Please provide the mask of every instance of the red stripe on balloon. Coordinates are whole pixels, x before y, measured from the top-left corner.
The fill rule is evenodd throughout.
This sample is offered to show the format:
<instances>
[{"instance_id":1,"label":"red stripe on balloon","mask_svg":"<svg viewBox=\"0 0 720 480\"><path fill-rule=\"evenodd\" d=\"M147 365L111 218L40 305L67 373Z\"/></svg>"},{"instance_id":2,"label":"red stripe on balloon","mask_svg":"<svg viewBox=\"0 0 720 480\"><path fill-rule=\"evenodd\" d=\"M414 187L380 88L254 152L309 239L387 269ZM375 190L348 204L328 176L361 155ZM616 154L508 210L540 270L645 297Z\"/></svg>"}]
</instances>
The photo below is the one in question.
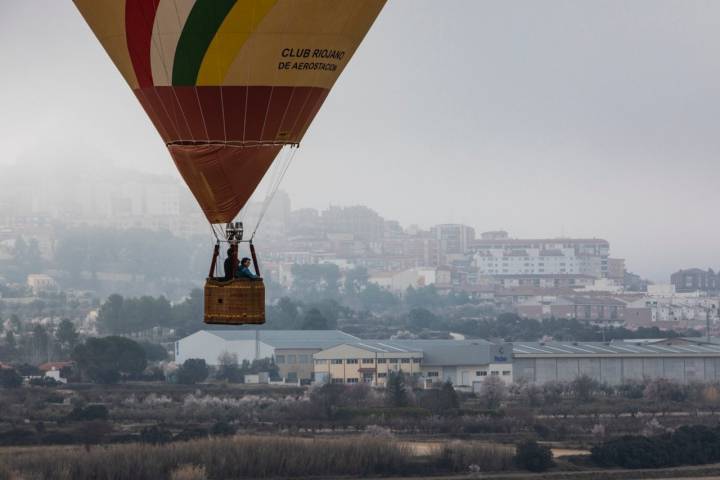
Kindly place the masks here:
<instances>
[{"instance_id":1,"label":"red stripe on balloon","mask_svg":"<svg viewBox=\"0 0 720 480\"><path fill-rule=\"evenodd\" d=\"M140 88L154 85L152 74L151 58L152 36L155 18L160 0L126 0L125 25L128 49Z\"/></svg>"}]
</instances>

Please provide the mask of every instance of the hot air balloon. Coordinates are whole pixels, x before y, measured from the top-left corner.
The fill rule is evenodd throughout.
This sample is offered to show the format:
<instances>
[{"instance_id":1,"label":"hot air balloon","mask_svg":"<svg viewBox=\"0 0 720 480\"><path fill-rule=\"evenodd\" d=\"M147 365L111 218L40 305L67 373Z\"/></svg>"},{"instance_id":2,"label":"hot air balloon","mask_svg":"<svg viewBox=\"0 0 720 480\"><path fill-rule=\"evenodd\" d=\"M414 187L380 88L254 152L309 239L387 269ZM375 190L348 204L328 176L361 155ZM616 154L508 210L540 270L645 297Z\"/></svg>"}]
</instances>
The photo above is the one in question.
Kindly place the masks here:
<instances>
[{"instance_id":1,"label":"hot air balloon","mask_svg":"<svg viewBox=\"0 0 720 480\"><path fill-rule=\"evenodd\" d=\"M238 242L249 241L257 275L259 271L252 240L243 240L242 224L234 221L281 152L295 150L331 89L383 7L386 0L73 0L76 6L131 88L165 143L178 169L216 233L217 241L205 290L205 323L265 323L264 288L262 281L235 280L234 272L226 282L215 277L220 242L229 242L232 268L236 270Z\"/></svg>"}]
</instances>

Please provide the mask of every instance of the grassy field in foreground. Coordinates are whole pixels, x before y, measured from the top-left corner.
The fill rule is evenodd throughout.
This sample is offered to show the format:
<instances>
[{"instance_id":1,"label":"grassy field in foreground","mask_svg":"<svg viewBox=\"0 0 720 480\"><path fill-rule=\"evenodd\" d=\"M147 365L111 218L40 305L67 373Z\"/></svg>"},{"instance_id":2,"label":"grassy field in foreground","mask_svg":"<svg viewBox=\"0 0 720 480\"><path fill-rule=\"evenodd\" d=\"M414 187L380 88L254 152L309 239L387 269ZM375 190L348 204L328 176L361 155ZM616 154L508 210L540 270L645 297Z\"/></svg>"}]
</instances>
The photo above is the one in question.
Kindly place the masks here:
<instances>
[{"instance_id":1,"label":"grassy field in foreground","mask_svg":"<svg viewBox=\"0 0 720 480\"><path fill-rule=\"evenodd\" d=\"M448 444L421 457L414 455L407 446L390 438L378 438L365 436L343 439L312 439L244 436L246 437L214 438L158 445L140 444L128 444L92 447L88 449L77 447L49 447L0 451L0 480L81 480L86 479L109 480L131 479L136 480L186 480L248 478L271 478L284 477L305 478L313 476L390 476L448 474L468 471L470 464L484 471L504 471L511 468L513 449L478 445L466 446L459 442Z\"/></svg>"}]
</instances>

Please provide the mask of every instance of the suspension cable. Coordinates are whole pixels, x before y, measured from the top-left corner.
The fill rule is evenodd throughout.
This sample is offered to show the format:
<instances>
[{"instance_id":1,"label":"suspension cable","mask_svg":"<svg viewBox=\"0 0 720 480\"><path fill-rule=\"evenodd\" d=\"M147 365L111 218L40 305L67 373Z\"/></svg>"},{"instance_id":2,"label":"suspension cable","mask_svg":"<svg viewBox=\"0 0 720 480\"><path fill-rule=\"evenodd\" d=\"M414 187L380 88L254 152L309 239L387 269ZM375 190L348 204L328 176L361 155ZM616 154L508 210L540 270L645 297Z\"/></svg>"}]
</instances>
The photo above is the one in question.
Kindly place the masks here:
<instances>
[{"instance_id":1,"label":"suspension cable","mask_svg":"<svg viewBox=\"0 0 720 480\"><path fill-rule=\"evenodd\" d=\"M268 188L260 213L250 238L251 243L254 238L264 217L268 210L271 203L274 198L285 175L297 151L297 146L292 144L289 148L289 152L286 153L278 166L278 171Z\"/></svg>"}]
</instances>

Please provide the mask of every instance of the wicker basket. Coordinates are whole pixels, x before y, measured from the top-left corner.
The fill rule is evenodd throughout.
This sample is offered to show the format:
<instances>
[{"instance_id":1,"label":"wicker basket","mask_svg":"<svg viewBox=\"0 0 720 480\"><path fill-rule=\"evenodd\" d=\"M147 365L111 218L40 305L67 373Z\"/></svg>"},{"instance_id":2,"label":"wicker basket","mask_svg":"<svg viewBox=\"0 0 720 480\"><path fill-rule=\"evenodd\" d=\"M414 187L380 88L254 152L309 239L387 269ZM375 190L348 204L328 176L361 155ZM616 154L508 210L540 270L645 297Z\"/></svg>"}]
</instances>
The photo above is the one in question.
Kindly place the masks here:
<instances>
[{"instance_id":1,"label":"wicker basket","mask_svg":"<svg viewBox=\"0 0 720 480\"><path fill-rule=\"evenodd\" d=\"M204 322L208 324L229 324L233 325L252 324L265 324L265 293L264 282L260 279L236 279L228 281L220 281L208 278L205 285Z\"/></svg>"}]
</instances>

